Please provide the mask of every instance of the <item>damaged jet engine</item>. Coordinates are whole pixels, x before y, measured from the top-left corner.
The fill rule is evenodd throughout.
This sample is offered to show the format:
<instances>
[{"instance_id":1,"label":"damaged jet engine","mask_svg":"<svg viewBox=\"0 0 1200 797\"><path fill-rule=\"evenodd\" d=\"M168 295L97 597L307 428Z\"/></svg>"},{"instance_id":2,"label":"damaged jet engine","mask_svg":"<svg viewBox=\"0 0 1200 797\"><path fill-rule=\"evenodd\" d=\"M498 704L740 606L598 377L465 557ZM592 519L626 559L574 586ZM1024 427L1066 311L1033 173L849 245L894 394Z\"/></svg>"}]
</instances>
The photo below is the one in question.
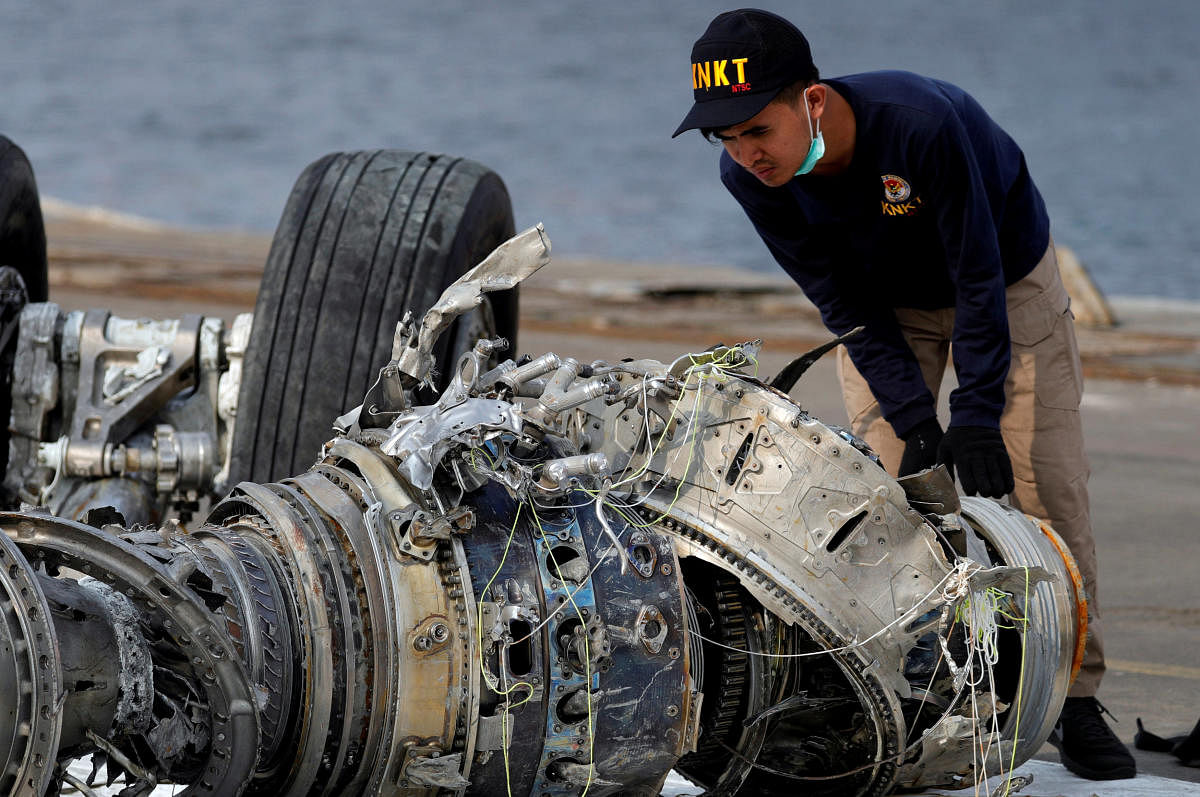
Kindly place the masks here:
<instances>
[{"instance_id":1,"label":"damaged jet engine","mask_svg":"<svg viewBox=\"0 0 1200 797\"><path fill-rule=\"evenodd\" d=\"M75 788L86 795L117 778L126 796L148 794L160 784L182 784L183 794L656 795L672 769L715 794L886 794L899 787L964 786L1028 760L1048 736L1081 658L1087 608L1073 560L1051 528L995 501L959 498L943 469L894 480L862 441L809 415L783 391L756 376L757 342L685 354L677 359L581 363L555 354L496 362L507 342L493 334L463 336L458 325L549 261L549 240L539 226L505 242L447 289L422 317L407 316L395 329L390 361L300 475L237 483L191 528L121 516L171 509L171 502L127 501L114 481L58 517L35 507L0 515L0 649L2 793L41 796ZM104 397L150 391L164 372L210 379L214 397L229 356L180 362L203 347L203 323L188 320L171 329L197 329L195 350L153 341L154 356L125 352L117 372L76 343L62 356L63 336L27 334L23 312L19 347L59 341L35 366L59 357L90 379L57 444L14 411L12 482L28 500L55 494L54 477L113 479L141 468L160 497L191 489L194 502L234 454L181 437L182 420L138 449L87 423ZM122 325L83 315L80 330L107 328L114 347ZM190 476L170 457L189 450L205 464ZM131 430L154 414L142 409L126 422ZM448 334L471 341L444 349Z\"/></svg>"}]
</instances>

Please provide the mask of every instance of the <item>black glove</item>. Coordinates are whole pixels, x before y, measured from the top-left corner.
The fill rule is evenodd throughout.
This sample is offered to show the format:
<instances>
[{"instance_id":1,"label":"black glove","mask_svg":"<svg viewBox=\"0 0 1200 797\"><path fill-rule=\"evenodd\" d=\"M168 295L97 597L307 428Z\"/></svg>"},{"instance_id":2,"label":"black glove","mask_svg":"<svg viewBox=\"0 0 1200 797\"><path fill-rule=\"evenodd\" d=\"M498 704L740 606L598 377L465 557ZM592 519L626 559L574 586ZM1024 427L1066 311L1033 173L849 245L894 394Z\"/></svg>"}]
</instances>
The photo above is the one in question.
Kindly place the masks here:
<instances>
[{"instance_id":1,"label":"black glove","mask_svg":"<svg viewBox=\"0 0 1200 797\"><path fill-rule=\"evenodd\" d=\"M935 417L919 423L903 436L905 447L899 467L898 476L903 477L934 466L938 461L939 445L943 438L943 431Z\"/></svg>"},{"instance_id":2,"label":"black glove","mask_svg":"<svg viewBox=\"0 0 1200 797\"><path fill-rule=\"evenodd\" d=\"M985 427L973 426L951 426L946 432L938 448L938 461L944 463L952 474L957 471L964 494L1000 498L1012 492L1014 488L1014 481L1010 459L999 430Z\"/></svg>"}]
</instances>

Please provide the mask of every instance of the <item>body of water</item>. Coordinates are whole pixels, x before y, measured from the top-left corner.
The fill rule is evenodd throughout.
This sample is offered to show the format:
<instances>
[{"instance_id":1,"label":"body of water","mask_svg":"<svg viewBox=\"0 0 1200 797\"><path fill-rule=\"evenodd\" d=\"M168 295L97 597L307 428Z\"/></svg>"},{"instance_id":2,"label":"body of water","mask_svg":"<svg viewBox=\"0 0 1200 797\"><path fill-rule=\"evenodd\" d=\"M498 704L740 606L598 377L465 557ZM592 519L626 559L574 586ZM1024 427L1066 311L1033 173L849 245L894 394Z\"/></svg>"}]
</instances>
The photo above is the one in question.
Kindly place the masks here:
<instances>
[{"instance_id":1,"label":"body of water","mask_svg":"<svg viewBox=\"0 0 1200 797\"><path fill-rule=\"evenodd\" d=\"M694 133L671 141L669 135L690 105L689 46L723 5L689 0L646 2L344 0L340 3L109 0L105 3L0 0L4 23L0 36L0 130L27 149L44 194L181 224L271 230L295 178L305 165L328 151L385 147L431 150L472 157L496 169L510 186L519 227L543 220L559 255L775 269L770 257L716 177L717 151ZM879 68L905 68L950 80L971 91L1022 146L1051 212L1055 240L1075 248L1105 292L1200 299L1200 156L1200 46L1200 4L1192 0L1059 0L1053 3L842 0L836 3L782 2L769 7L796 22L809 36L818 65L827 76Z\"/></svg>"}]
</instances>

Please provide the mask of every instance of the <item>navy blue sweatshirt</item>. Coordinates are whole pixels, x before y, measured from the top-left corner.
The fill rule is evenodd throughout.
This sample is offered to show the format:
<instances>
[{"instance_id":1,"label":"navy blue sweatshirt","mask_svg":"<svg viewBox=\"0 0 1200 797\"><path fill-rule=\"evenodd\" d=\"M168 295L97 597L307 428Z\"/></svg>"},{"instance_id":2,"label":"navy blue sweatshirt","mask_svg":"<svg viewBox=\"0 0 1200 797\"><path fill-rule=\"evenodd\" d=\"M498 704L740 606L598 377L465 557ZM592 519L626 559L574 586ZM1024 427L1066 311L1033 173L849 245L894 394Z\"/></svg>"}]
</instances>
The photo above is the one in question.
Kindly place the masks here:
<instances>
[{"instance_id":1,"label":"navy blue sweatshirt","mask_svg":"<svg viewBox=\"0 0 1200 797\"><path fill-rule=\"evenodd\" d=\"M936 413L934 400L895 319L893 308L956 308L951 350L959 386L950 396L951 424L998 428L1011 352L1004 289L1030 272L1049 246L1049 224L1044 203L1028 172L1022 151L970 95L954 85L906 72L884 71L824 80L846 100L855 114L857 133L851 165L837 176L804 175L771 189L722 153L721 180L742 206L774 257L819 309L826 327L839 334L861 324L867 331L846 345L852 360L870 386L886 418L900 437Z\"/></svg>"}]
</instances>

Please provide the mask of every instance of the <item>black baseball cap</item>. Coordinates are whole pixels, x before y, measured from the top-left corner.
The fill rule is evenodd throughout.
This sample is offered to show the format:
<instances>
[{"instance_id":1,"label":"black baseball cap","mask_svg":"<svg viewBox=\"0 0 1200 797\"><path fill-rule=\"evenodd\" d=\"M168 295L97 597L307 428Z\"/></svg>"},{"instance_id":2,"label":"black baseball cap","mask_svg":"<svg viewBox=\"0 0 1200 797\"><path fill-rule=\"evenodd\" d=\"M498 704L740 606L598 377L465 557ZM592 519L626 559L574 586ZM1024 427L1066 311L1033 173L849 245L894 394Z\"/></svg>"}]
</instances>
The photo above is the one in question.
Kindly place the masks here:
<instances>
[{"instance_id":1,"label":"black baseball cap","mask_svg":"<svg viewBox=\"0 0 1200 797\"><path fill-rule=\"evenodd\" d=\"M739 9L718 15L694 44L691 55L694 104L672 137L691 129L730 127L751 118L768 105L782 89L802 79L816 80L818 74L807 40L795 26L776 14L756 9Z\"/></svg>"}]
</instances>

